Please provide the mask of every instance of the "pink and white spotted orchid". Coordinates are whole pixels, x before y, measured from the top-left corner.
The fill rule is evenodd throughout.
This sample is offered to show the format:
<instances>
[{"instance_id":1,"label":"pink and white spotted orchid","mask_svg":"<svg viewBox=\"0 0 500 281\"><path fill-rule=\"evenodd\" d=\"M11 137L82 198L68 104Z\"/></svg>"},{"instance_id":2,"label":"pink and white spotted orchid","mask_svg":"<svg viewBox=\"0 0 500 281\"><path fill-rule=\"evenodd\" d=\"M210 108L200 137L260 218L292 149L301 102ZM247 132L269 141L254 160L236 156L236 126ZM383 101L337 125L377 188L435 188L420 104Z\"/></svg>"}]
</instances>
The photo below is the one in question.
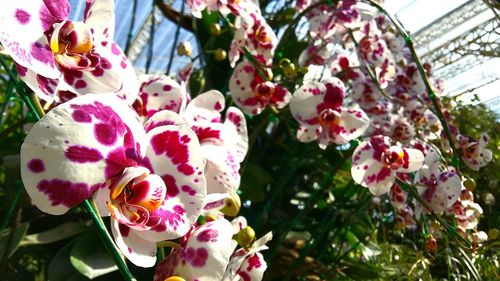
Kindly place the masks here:
<instances>
[{"instance_id":1,"label":"pink and white spotted orchid","mask_svg":"<svg viewBox=\"0 0 500 281\"><path fill-rule=\"evenodd\" d=\"M259 11L248 11L250 12L241 13L240 16L236 17L235 24L234 38L230 46L228 57L231 66L234 67L239 59L242 52L242 48L245 47L248 51L251 54L259 60L267 64L271 63L274 55L274 52L278 42L277 37L273 30L266 21Z\"/></svg>"},{"instance_id":2,"label":"pink and white spotted orchid","mask_svg":"<svg viewBox=\"0 0 500 281\"><path fill-rule=\"evenodd\" d=\"M169 77L164 75L149 75L147 74L139 76L139 80L141 83L139 96L133 106L140 116L147 120L157 112L163 110L168 110L179 113L181 106L189 97L184 83L180 84L176 81Z\"/></svg>"},{"instance_id":3,"label":"pink and white spotted orchid","mask_svg":"<svg viewBox=\"0 0 500 281\"><path fill-rule=\"evenodd\" d=\"M155 281L162 281L173 276L177 276L182 278L187 281L203 280L204 281L221 281L234 249L232 241L233 233L233 228L230 222L222 218L195 227L181 239L179 246L172 249L172 252L157 266L154 278Z\"/></svg>"},{"instance_id":4,"label":"pink and white spotted orchid","mask_svg":"<svg viewBox=\"0 0 500 281\"><path fill-rule=\"evenodd\" d=\"M476 141L463 135L459 134L457 138L458 143L462 150L462 159L465 164L470 168L476 171L483 167L493 159L492 151L486 148L489 141L489 137L487 133L482 133L478 141Z\"/></svg>"},{"instance_id":5,"label":"pink and white spotted orchid","mask_svg":"<svg viewBox=\"0 0 500 281\"><path fill-rule=\"evenodd\" d=\"M337 31L338 29L349 28L354 28L358 27L361 20L361 14L357 8L355 0L344 0L332 5L328 4L320 5L311 10L308 14L310 28L309 28L311 36L316 39L326 40L333 36ZM316 3L319 1L310 1Z\"/></svg>"},{"instance_id":6,"label":"pink and white spotted orchid","mask_svg":"<svg viewBox=\"0 0 500 281\"><path fill-rule=\"evenodd\" d=\"M253 12L260 13L260 9L258 3L254 0L239 0L235 1L219 0L188 0L186 1L190 8L192 15L198 18L202 18L202 11L206 9L209 12L219 12L226 15L231 13L238 16L242 13L246 13Z\"/></svg>"},{"instance_id":7,"label":"pink and white spotted orchid","mask_svg":"<svg viewBox=\"0 0 500 281\"><path fill-rule=\"evenodd\" d=\"M245 158L248 148L248 136L245 117L241 111L235 107L229 107L226 112L225 119L223 123L220 112L225 108L225 98L220 92L213 90L204 93L198 96L188 103L185 109L181 114L186 122L195 132L199 140L201 147L202 156L205 160L205 174L207 181L207 189L208 193L227 193L234 194L239 187L240 183L240 173L239 175L240 164Z\"/></svg>"},{"instance_id":8,"label":"pink and white spotted orchid","mask_svg":"<svg viewBox=\"0 0 500 281\"><path fill-rule=\"evenodd\" d=\"M115 93L131 102L135 100L138 88L137 80L133 68L117 44L113 43L114 25L114 5L113 0L99 0L87 1L83 22L76 22L68 19L70 9L68 0L36 0L32 1L3 1L0 16L0 41L16 63L19 76L42 99L48 102L59 101L56 95L57 91L69 91L76 94L97 93Z\"/></svg>"},{"instance_id":9,"label":"pink and white spotted orchid","mask_svg":"<svg viewBox=\"0 0 500 281\"><path fill-rule=\"evenodd\" d=\"M233 100L243 112L252 115L259 115L268 105L273 106L279 109L283 108L290 102L291 96L287 89L271 81L267 81L260 76L256 67L249 60L243 60L235 68L229 82L229 89L233 98Z\"/></svg>"},{"instance_id":10,"label":"pink and white spotted orchid","mask_svg":"<svg viewBox=\"0 0 500 281\"><path fill-rule=\"evenodd\" d=\"M26 189L34 204L46 213L58 215L94 196L101 215L111 215L112 230L117 244L128 259L138 266L147 267L153 266L156 260L156 242L180 237L188 231L201 212L206 194L206 185L199 143L194 132L186 124L158 126L146 132L134 111L122 100L116 96L87 94L71 100L54 108L31 129L21 149L21 174ZM169 111L161 111L169 114L177 115Z\"/></svg>"},{"instance_id":11,"label":"pink and white spotted orchid","mask_svg":"<svg viewBox=\"0 0 500 281\"><path fill-rule=\"evenodd\" d=\"M264 273L267 268L267 264L263 256L260 252L269 248L265 245L272 239L272 233L270 232L265 235L253 243L249 249L241 248L235 251L232 255L223 278L222 281L258 281L262 280Z\"/></svg>"},{"instance_id":12,"label":"pink and white spotted orchid","mask_svg":"<svg viewBox=\"0 0 500 281\"><path fill-rule=\"evenodd\" d=\"M300 127L297 133L297 138L303 142L308 142L313 140L317 140L320 148L324 149L331 143L343 144L360 136L368 128L369 120L364 111L355 106L348 108L343 107L344 95L345 90L344 85L340 80L334 77L329 77L320 82L314 81L307 82L294 92L290 105L290 109L293 116L299 123Z\"/></svg>"},{"instance_id":13,"label":"pink and white spotted orchid","mask_svg":"<svg viewBox=\"0 0 500 281\"><path fill-rule=\"evenodd\" d=\"M388 192L396 178L396 173L408 173L417 171L422 167L424 160L424 156L422 152L416 149L402 148L398 146L391 146L391 140L387 137L378 135L372 137L367 141L362 142L354 151L352 157L352 163L351 174L354 181L359 184L369 189L371 193L378 196Z\"/></svg>"},{"instance_id":14,"label":"pink and white spotted orchid","mask_svg":"<svg viewBox=\"0 0 500 281\"><path fill-rule=\"evenodd\" d=\"M415 181L417 189L422 198L429 203L432 208L432 210L438 213L442 212L451 207L456 202L460 195L462 186L460 178L455 172L441 172L439 168L440 165L439 154L433 150L426 156L423 167L415 174Z\"/></svg>"}]
</instances>

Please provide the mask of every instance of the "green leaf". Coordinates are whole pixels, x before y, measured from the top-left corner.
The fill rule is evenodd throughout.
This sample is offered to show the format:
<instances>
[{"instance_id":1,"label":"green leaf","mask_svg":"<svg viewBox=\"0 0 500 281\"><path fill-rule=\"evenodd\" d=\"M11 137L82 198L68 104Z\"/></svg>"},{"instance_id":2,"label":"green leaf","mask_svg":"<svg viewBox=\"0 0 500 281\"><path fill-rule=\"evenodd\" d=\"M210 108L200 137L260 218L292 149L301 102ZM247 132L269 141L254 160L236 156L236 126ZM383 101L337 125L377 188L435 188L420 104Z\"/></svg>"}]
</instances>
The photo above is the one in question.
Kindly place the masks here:
<instances>
[{"instance_id":1,"label":"green leaf","mask_svg":"<svg viewBox=\"0 0 500 281\"><path fill-rule=\"evenodd\" d=\"M119 269L112 258L108 253L102 243L98 235L95 231L90 231L80 238L79 238L71 252L70 260L74 267L81 273L91 279Z\"/></svg>"},{"instance_id":2,"label":"green leaf","mask_svg":"<svg viewBox=\"0 0 500 281\"><path fill-rule=\"evenodd\" d=\"M87 229L82 223L74 222L68 222L46 231L38 233L25 236L23 240L21 241L20 246L23 246L37 244L46 244L51 243L62 240L82 232Z\"/></svg>"},{"instance_id":3,"label":"green leaf","mask_svg":"<svg viewBox=\"0 0 500 281\"><path fill-rule=\"evenodd\" d=\"M79 273L71 264L70 259L70 255L75 242L67 243L56 255L51 261L49 265L48 276L48 280L55 281L85 281L90 280Z\"/></svg>"},{"instance_id":4,"label":"green leaf","mask_svg":"<svg viewBox=\"0 0 500 281\"><path fill-rule=\"evenodd\" d=\"M247 162L245 168L245 170L242 176L241 184L240 188L243 193L241 198L251 200L254 202L261 202L265 200L265 188L272 180L271 175L259 166L250 162Z\"/></svg>"},{"instance_id":5,"label":"green leaf","mask_svg":"<svg viewBox=\"0 0 500 281\"><path fill-rule=\"evenodd\" d=\"M28 230L29 226L29 223L23 223L16 228L12 234L10 229L3 230L0 234L0 257L4 257L3 256L7 246L9 252L8 257L12 256L19 246L20 243L23 238L26 234Z\"/></svg>"}]
</instances>

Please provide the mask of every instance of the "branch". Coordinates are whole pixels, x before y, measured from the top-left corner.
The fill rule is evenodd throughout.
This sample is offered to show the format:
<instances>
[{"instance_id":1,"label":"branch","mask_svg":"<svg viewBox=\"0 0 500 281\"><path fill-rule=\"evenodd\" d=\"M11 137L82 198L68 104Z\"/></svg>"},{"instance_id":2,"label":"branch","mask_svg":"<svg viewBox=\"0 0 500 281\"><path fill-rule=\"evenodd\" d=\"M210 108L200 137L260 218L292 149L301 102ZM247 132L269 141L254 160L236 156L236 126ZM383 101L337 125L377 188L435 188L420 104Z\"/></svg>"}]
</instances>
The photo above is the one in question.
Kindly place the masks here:
<instances>
[{"instance_id":1,"label":"branch","mask_svg":"<svg viewBox=\"0 0 500 281\"><path fill-rule=\"evenodd\" d=\"M164 3L163 0L154 0L154 4L157 6L164 16L172 22L190 32L194 33L194 30L192 25L193 19L193 17L189 15L183 15L175 10L169 5Z\"/></svg>"}]
</instances>

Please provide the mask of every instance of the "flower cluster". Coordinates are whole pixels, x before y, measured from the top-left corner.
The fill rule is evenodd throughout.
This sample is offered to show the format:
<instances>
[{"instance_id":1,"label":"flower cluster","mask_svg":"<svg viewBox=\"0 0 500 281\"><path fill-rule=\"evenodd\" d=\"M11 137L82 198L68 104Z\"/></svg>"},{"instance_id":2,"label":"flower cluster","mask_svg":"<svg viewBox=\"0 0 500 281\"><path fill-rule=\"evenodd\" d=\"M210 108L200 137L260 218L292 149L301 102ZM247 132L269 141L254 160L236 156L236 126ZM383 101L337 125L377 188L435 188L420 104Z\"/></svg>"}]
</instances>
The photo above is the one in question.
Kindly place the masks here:
<instances>
[{"instance_id":1,"label":"flower cluster","mask_svg":"<svg viewBox=\"0 0 500 281\"><path fill-rule=\"evenodd\" d=\"M261 280L267 266L261 253L273 235L267 234L256 240L244 218L238 217L231 222L224 216L236 217L241 205L238 190L240 186L240 168L249 148L245 115L289 112L294 125L293 132L300 143L316 141L321 150L342 144L340 149L352 151L351 174L353 181L369 190L375 197L387 194L395 210L397 227L413 228L428 214L453 216L458 223L459 232L466 236L476 225L482 210L469 191L463 187L461 167L445 160L453 156L473 170L478 170L492 160L492 152L486 148L489 138L483 133L477 141L458 132L450 115L440 111L445 107L430 90L440 95L444 92L442 81L433 77L431 64L424 64L424 71L384 15L363 14L355 0L335 1L329 4L316 1L297 1L297 10L306 11L308 43L295 62L302 73L288 59L274 60L279 40L256 3L250 0L232 1L187 1L193 16L201 18L204 10L226 16L231 13L232 40L228 52L229 65L234 68L228 84L228 94L213 90L191 97L187 84L193 65L189 64L177 79L161 75L143 75L137 78L129 61L113 39L114 7L112 0L87 1L82 23L68 19L70 3L66 0L50 1L35 0L28 3L21 1L3 3L0 19L0 41L15 62L20 78L52 109L29 131L21 150L21 169L24 185L34 205L46 213L59 215L91 198L102 216L110 216L112 232L117 246L132 263L144 267L155 266L157 247L177 238L178 243L156 269L155 280L167 280L172 277L188 280ZM238 107L226 106L226 97L230 97ZM427 89L423 79L428 79L432 89ZM410 197L408 186L415 192Z\"/></svg>"}]
</instances>

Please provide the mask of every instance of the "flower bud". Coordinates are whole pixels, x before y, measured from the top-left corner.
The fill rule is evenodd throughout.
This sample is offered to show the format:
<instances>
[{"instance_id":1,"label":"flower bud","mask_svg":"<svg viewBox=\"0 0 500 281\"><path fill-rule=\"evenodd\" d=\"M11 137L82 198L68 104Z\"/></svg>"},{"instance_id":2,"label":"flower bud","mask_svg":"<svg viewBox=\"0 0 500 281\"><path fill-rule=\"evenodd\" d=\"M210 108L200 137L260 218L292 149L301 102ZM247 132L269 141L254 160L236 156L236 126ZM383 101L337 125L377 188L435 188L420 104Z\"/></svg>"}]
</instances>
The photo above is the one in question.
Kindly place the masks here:
<instances>
[{"instance_id":1,"label":"flower bud","mask_svg":"<svg viewBox=\"0 0 500 281\"><path fill-rule=\"evenodd\" d=\"M220 211L226 215L228 216L232 216L233 217L237 215L241 207L241 201L237 193L233 193L229 197L225 199L225 205Z\"/></svg>"},{"instance_id":2,"label":"flower bud","mask_svg":"<svg viewBox=\"0 0 500 281\"><path fill-rule=\"evenodd\" d=\"M437 249L437 241L432 235L427 239L426 246L427 251L432 252L436 251Z\"/></svg>"},{"instance_id":3,"label":"flower bud","mask_svg":"<svg viewBox=\"0 0 500 281\"><path fill-rule=\"evenodd\" d=\"M291 62L288 58L284 58L280 60L279 64L281 68L284 68L291 64Z\"/></svg>"},{"instance_id":4,"label":"flower bud","mask_svg":"<svg viewBox=\"0 0 500 281\"><path fill-rule=\"evenodd\" d=\"M470 178L467 178L463 183L464 187L468 190L473 192L474 191L476 187L476 183L475 183L474 179Z\"/></svg>"},{"instance_id":5,"label":"flower bud","mask_svg":"<svg viewBox=\"0 0 500 281\"><path fill-rule=\"evenodd\" d=\"M180 42L177 48L177 52L179 56L186 56L191 57L192 53L192 47L190 43L186 41Z\"/></svg>"},{"instance_id":6,"label":"flower bud","mask_svg":"<svg viewBox=\"0 0 500 281\"><path fill-rule=\"evenodd\" d=\"M219 48L214 51L213 55L215 59L215 60L220 61L225 60L227 56L227 52L224 50Z\"/></svg>"},{"instance_id":7,"label":"flower bud","mask_svg":"<svg viewBox=\"0 0 500 281\"><path fill-rule=\"evenodd\" d=\"M493 240L499 238L500 231L498 229L494 228L488 231L488 236L490 240Z\"/></svg>"},{"instance_id":8,"label":"flower bud","mask_svg":"<svg viewBox=\"0 0 500 281\"><path fill-rule=\"evenodd\" d=\"M289 64L289 65L282 68L283 74L288 78L294 78L296 75L296 69L294 64L292 63Z\"/></svg>"},{"instance_id":9,"label":"flower bud","mask_svg":"<svg viewBox=\"0 0 500 281\"><path fill-rule=\"evenodd\" d=\"M221 34L221 26L217 23L213 23L212 25L211 23L209 30L210 28L210 33L215 36L217 36Z\"/></svg>"},{"instance_id":10,"label":"flower bud","mask_svg":"<svg viewBox=\"0 0 500 281\"><path fill-rule=\"evenodd\" d=\"M165 281L187 281L183 278L178 276L173 276L171 277L170 277L164 280Z\"/></svg>"},{"instance_id":11,"label":"flower bud","mask_svg":"<svg viewBox=\"0 0 500 281\"><path fill-rule=\"evenodd\" d=\"M483 194L483 198L485 205L489 206L493 206L495 203L495 197L492 193L486 192L488 193Z\"/></svg>"},{"instance_id":12,"label":"flower bud","mask_svg":"<svg viewBox=\"0 0 500 281\"><path fill-rule=\"evenodd\" d=\"M236 234L236 239L235 239L241 247L246 249L249 248L254 241L255 239L255 231L249 226L246 227L238 232L238 234Z\"/></svg>"}]
</instances>

